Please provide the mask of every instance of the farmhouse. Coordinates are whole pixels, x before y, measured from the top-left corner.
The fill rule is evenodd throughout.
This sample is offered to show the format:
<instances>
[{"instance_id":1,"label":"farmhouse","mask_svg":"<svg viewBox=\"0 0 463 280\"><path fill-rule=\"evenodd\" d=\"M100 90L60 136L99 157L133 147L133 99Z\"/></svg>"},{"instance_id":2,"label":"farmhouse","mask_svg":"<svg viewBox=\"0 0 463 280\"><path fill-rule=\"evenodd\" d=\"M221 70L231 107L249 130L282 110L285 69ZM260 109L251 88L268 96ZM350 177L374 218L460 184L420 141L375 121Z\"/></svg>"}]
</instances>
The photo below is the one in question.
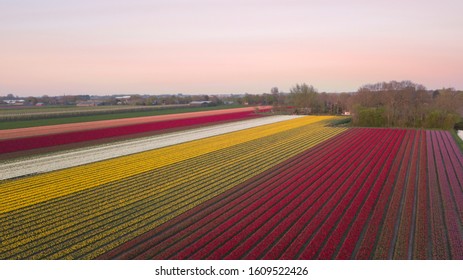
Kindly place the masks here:
<instances>
[{"instance_id":1,"label":"farmhouse","mask_svg":"<svg viewBox=\"0 0 463 280\"><path fill-rule=\"evenodd\" d=\"M76 104L76 106L81 107L87 107L100 106L104 103L103 102L95 100L90 100L92 101L78 101Z\"/></svg>"},{"instance_id":2,"label":"farmhouse","mask_svg":"<svg viewBox=\"0 0 463 280\"><path fill-rule=\"evenodd\" d=\"M25 100L21 99L13 99L11 100L3 100L3 102L9 105L24 105Z\"/></svg>"},{"instance_id":3,"label":"farmhouse","mask_svg":"<svg viewBox=\"0 0 463 280\"><path fill-rule=\"evenodd\" d=\"M128 104L128 102L131 98L131 96L127 95L129 96L116 96L115 99L117 100L117 104L120 105L124 104L124 105Z\"/></svg>"},{"instance_id":4,"label":"farmhouse","mask_svg":"<svg viewBox=\"0 0 463 280\"><path fill-rule=\"evenodd\" d=\"M193 101L188 104L191 106L203 106L205 107L212 103L212 101Z\"/></svg>"}]
</instances>

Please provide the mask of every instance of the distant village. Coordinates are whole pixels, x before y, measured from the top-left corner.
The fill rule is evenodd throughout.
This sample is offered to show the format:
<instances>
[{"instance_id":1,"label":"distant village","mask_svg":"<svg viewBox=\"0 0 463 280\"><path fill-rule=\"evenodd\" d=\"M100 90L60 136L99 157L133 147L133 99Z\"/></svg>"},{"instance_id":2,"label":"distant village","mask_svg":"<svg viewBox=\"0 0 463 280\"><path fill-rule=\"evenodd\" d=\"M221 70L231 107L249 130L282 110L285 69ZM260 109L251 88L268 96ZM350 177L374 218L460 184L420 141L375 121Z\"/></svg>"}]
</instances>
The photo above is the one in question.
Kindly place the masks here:
<instances>
[{"instance_id":1,"label":"distant village","mask_svg":"<svg viewBox=\"0 0 463 280\"><path fill-rule=\"evenodd\" d=\"M0 96L0 107L6 108L10 107L31 106L77 106L81 107L102 106L122 106L126 105L139 106L172 105L206 106L227 105L235 104L248 105L256 102L256 96L248 94L230 94L208 95L188 95L180 93L178 94L151 95L141 95L137 94L131 95L68 95L52 96L44 95L40 97L20 97L10 94L4 96ZM264 103L272 102L272 98L266 97L256 103Z\"/></svg>"}]
</instances>

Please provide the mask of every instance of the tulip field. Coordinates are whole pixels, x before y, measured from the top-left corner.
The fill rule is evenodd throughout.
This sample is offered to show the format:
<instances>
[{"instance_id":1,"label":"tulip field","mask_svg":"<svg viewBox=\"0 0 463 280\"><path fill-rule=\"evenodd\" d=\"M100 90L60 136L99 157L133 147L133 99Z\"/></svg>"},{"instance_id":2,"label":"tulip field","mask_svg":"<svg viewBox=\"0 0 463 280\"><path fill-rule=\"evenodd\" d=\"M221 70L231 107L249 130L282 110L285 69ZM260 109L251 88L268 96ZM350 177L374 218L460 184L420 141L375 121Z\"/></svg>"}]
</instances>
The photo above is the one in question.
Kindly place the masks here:
<instances>
[{"instance_id":1,"label":"tulip field","mask_svg":"<svg viewBox=\"0 0 463 280\"><path fill-rule=\"evenodd\" d=\"M253 108L240 108L236 109L199 112L162 116L113 120L94 122L69 124L35 128L37 127L7 130L0 131L0 154L17 152L35 149L89 141L101 139L131 135L135 135L146 132L163 131L170 129L175 129L208 124L220 122L254 118L260 116L255 114ZM265 108L260 111L267 111ZM182 117L186 115L189 117Z\"/></svg>"},{"instance_id":2,"label":"tulip field","mask_svg":"<svg viewBox=\"0 0 463 280\"><path fill-rule=\"evenodd\" d=\"M3 228L1 237L0 258L15 259L60 259L64 258L91 259L149 230L273 166L345 130L345 128L330 128L325 126L332 117L315 117L311 118L298 118L166 147L107 160L22 178L3 180L0 184L0 220Z\"/></svg>"},{"instance_id":3,"label":"tulip field","mask_svg":"<svg viewBox=\"0 0 463 280\"><path fill-rule=\"evenodd\" d=\"M146 137L139 137L132 139L103 144L50 154L45 156L41 155L30 156L26 159L12 160L3 164L0 176L0 180L24 176L37 173L41 173L58 170L118 157L151 150L223 134L291 119L295 118L295 116L268 116L270 117L224 123L217 125L210 125L195 129L164 133Z\"/></svg>"},{"instance_id":4,"label":"tulip field","mask_svg":"<svg viewBox=\"0 0 463 280\"><path fill-rule=\"evenodd\" d=\"M448 131L375 128L350 128L330 125L341 117L327 116L268 116L258 118L238 117L232 122L185 130L96 147L92 147L4 163L0 176L0 259L463 259L463 155Z\"/></svg>"},{"instance_id":5,"label":"tulip field","mask_svg":"<svg viewBox=\"0 0 463 280\"><path fill-rule=\"evenodd\" d=\"M463 259L463 232L461 227L463 218L463 157L448 132L394 129L367 129L355 128L338 135L258 175L187 212L101 256L101 259L342 259Z\"/></svg>"}]
</instances>

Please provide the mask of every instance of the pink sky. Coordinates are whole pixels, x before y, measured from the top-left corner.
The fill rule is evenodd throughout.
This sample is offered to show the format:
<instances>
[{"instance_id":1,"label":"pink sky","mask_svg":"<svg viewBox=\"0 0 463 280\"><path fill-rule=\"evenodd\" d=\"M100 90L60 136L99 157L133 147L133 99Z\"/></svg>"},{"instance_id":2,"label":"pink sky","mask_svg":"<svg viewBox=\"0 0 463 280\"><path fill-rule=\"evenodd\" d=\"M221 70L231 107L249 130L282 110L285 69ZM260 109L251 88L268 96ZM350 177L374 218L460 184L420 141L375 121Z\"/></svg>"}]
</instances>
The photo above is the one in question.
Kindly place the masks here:
<instances>
[{"instance_id":1,"label":"pink sky","mask_svg":"<svg viewBox=\"0 0 463 280\"><path fill-rule=\"evenodd\" d=\"M320 91L354 91L366 83L395 80L411 80L431 88L452 87L463 90L463 15L463 1L442 0L438 1L272 1L244 0L224 1L216 0L104 1L63 1L1 0L0 8L0 95L11 93L21 96L35 95L136 93L143 94L179 93L192 94L235 93L267 93L273 85L286 92L297 82L311 84Z\"/></svg>"}]
</instances>

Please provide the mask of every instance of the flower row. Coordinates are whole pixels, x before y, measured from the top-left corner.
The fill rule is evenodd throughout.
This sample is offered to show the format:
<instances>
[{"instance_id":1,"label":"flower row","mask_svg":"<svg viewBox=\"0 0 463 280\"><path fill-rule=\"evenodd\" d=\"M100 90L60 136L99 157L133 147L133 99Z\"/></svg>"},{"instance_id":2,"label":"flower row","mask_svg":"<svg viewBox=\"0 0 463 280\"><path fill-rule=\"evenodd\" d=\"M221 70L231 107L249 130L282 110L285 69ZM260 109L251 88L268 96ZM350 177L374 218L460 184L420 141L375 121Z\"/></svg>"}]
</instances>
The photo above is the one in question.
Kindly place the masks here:
<instances>
[{"instance_id":1,"label":"flower row","mask_svg":"<svg viewBox=\"0 0 463 280\"><path fill-rule=\"evenodd\" d=\"M0 220L4 226L2 248L0 248L0 258L38 259L73 258L93 258L161 224L214 197L293 156L345 130L344 128L324 128L326 118L309 117L295 119L237 132L169 147L168 154L164 149L164 154L151 152L150 157L143 153L135 155L138 160L130 161L125 157L113 160L119 165L112 165L106 160L107 170L87 169L88 173L75 172L76 168L68 169L68 181L58 180L67 187L81 190L35 204L9 211L0 215ZM129 172L135 163L141 168L147 168L142 172L136 172L122 178L101 183L92 188L80 188L87 183L82 177L117 177L122 172ZM25 194L34 189L26 178L13 181ZM155 165L162 155L166 161L170 158L175 158L174 164ZM59 189L61 185L49 185L50 189ZM205 149L200 153L196 153L196 149ZM50 172L50 176L62 171ZM65 187L61 192L67 192Z\"/></svg>"},{"instance_id":2,"label":"flower row","mask_svg":"<svg viewBox=\"0 0 463 280\"><path fill-rule=\"evenodd\" d=\"M222 135L207 138L136 154L80 166L16 180L0 182L0 213L5 212L70 194L138 174L205 154L260 138L307 125L328 118L326 117L314 117L312 118L299 118L287 121L266 125Z\"/></svg>"},{"instance_id":3,"label":"flower row","mask_svg":"<svg viewBox=\"0 0 463 280\"><path fill-rule=\"evenodd\" d=\"M257 116L252 112L239 112L237 113L226 113L218 115L206 116L171 120L119 126L80 131L74 131L52 134L40 135L14 139L0 140L0 154L5 153L9 153L49 147L74 143L85 142L93 140L123 136L128 135L134 135L145 132L160 131L177 128L198 125L202 125L224 121L248 119Z\"/></svg>"},{"instance_id":4,"label":"flower row","mask_svg":"<svg viewBox=\"0 0 463 280\"><path fill-rule=\"evenodd\" d=\"M462 259L463 243L462 221L463 191L462 156L447 132L397 129L351 129L308 150L222 194L99 257L103 259L115 258L122 259L262 259L373 259L406 259L441 258Z\"/></svg>"},{"instance_id":5,"label":"flower row","mask_svg":"<svg viewBox=\"0 0 463 280\"><path fill-rule=\"evenodd\" d=\"M33 174L48 172L77 166L118 157L142 152L205 138L255 127L296 118L296 116L272 116L268 117L256 118L249 120L239 121L193 129L134 139L118 142L66 151L32 157L27 159L22 159L3 164L0 174L0 180L8 179Z\"/></svg>"}]
</instances>

